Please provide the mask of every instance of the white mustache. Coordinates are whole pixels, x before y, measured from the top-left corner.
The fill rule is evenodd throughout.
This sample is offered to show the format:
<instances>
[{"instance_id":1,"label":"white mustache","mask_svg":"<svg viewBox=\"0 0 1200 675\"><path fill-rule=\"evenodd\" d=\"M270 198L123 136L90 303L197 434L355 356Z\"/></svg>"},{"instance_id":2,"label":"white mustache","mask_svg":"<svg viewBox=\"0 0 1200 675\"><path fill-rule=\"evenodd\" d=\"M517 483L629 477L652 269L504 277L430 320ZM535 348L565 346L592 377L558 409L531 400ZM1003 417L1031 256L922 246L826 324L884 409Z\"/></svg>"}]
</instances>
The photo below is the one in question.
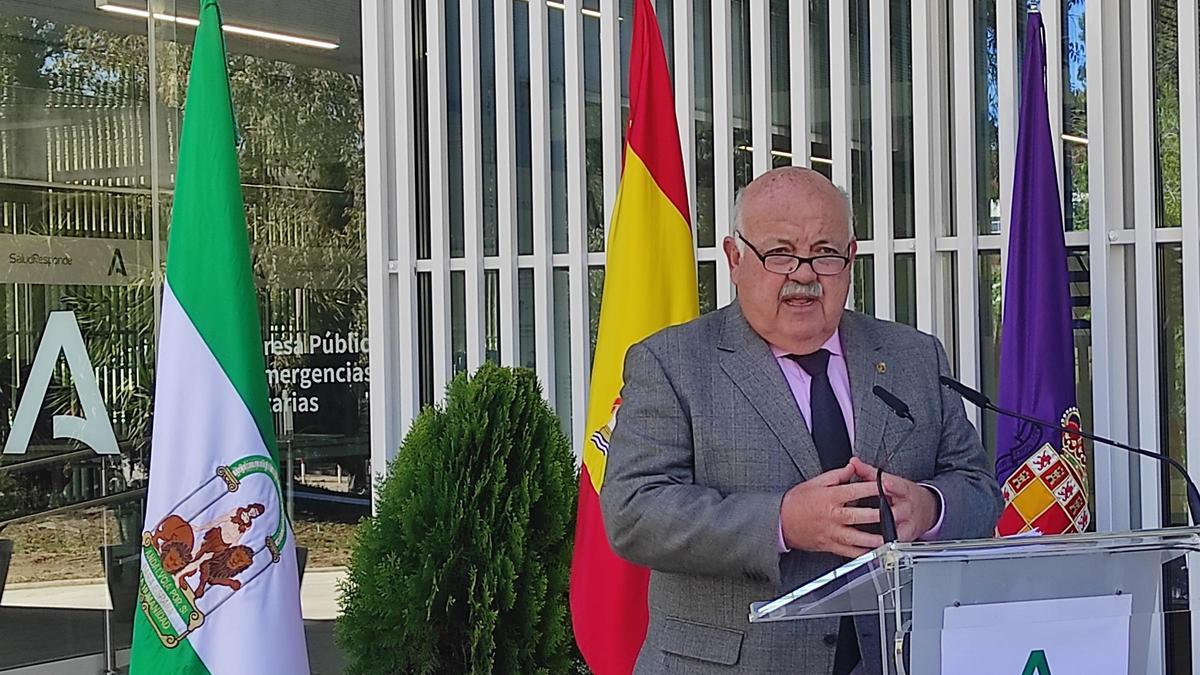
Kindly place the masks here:
<instances>
[{"instance_id":1,"label":"white mustache","mask_svg":"<svg viewBox=\"0 0 1200 675\"><path fill-rule=\"evenodd\" d=\"M783 301L794 299L819 299L823 294L823 287L817 280L807 284L802 284L793 280L788 280L781 289L780 294L780 300Z\"/></svg>"}]
</instances>

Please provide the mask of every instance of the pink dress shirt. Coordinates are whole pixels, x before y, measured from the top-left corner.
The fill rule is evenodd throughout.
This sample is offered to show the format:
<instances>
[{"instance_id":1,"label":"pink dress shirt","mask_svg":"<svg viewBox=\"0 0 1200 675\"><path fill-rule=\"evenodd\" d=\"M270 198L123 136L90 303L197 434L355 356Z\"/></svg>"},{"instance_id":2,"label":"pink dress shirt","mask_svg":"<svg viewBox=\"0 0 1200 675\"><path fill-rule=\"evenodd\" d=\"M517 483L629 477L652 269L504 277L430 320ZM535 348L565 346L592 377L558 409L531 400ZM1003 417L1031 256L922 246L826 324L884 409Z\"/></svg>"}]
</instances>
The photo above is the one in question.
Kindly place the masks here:
<instances>
[{"instance_id":1,"label":"pink dress shirt","mask_svg":"<svg viewBox=\"0 0 1200 675\"><path fill-rule=\"evenodd\" d=\"M831 353L828 363L827 372L831 386L842 413L853 448L855 436L853 405L849 375L840 340L840 332L835 330L834 334L820 347ZM808 429L812 429L811 410L811 387L812 377L794 361L788 358L790 353L771 344L771 349L794 397ZM944 514L944 498L935 486L924 484L935 491L941 501L938 522L920 538L926 540L936 539L942 525ZM778 548L781 554L790 550L784 542L781 518L779 528Z\"/></svg>"}]
</instances>

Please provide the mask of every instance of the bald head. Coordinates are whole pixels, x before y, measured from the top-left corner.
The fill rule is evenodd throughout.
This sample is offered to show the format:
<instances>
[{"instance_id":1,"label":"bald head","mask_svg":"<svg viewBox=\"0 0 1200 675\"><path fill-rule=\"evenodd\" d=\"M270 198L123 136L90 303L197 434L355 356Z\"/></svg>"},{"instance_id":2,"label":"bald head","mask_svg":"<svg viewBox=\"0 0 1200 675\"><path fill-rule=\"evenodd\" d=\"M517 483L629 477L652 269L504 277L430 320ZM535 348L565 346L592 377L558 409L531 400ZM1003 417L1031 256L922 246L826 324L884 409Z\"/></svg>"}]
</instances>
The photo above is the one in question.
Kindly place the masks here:
<instances>
[{"instance_id":1,"label":"bald head","mask_svg":"<svg viewBox=\"0 0 1200 675\"><path fill-rule=\"evenodd\" d=\"M744 213L747 208L753 209L759 201L803 201L812 207L830 209L830 216L845 220L851 239L853 239L853 214L848 195L818 171L804 167L788 166L774 169L761 175L737 193L734 202L730 235L734 235L738 232L744 232Z\"/></svg>"},{"instance_id":2,"label":"bald head","mask_svg":"<svg viewBox=\"0 0 1200 675\"><path fill-rule=\"evenodd\" d=\"M850 288L851 266L857 251L852 228L850 207L846 195L819 172L799 167L784 167L768 172L752 182L737 196L732 234L722 242L742 312L748 323L767 343L794 354L813 353L836 332Z\"/></svg>"}]
</instances>

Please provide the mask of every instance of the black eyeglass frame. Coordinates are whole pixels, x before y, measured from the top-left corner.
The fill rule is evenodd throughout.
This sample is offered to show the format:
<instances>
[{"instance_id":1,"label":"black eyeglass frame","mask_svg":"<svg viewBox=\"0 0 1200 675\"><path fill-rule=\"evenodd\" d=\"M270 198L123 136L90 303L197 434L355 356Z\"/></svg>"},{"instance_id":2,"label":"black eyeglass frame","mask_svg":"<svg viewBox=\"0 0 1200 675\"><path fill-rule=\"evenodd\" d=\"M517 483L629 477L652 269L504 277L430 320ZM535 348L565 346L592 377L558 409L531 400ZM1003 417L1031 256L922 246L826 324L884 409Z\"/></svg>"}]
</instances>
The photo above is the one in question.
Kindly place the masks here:
<instances>
[{"instance_id":1,"label":"black eyeglass frame","mask_svg":"<svg viewBox=\"0 0 1200 675\"><path fill-rule=\"evenodd\" d=\"M842 273L848 266L851 259L847 256L836 254L827 254L811 257L806 257L783 253L773 253L763 254L739 232L735 233L738 238L747 245L758 258L766 270L776 274L787 275L793 274L806 262L817 276L835 276ZM767 265L769 257L777 260L788 259L794 261L794 265L790 270L785 272L773 269ZM824 261L833 261L838 260L842 265L835 271L823 272L817 269L818 263Z\"/></svg>"}]
</instances>

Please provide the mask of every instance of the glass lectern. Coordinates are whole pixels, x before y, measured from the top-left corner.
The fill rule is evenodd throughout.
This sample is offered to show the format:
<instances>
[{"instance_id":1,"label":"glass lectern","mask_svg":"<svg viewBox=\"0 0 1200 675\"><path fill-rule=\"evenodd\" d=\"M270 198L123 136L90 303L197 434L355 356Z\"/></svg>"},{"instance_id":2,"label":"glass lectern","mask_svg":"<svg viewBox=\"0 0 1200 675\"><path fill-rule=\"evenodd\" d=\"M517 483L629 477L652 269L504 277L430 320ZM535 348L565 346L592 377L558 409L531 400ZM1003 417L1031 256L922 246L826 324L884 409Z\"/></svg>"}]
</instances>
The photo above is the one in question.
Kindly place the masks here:
<instances>
[{"instance_id":1,"label":"glass lectern","mask_svg":"<svg viewBox=\"0 0 1200 675\"><path fill-rule=\"evenodd\" d=\"M1163 672L1161 647L1164 621L1163 565L1190 552L1200 552L1200 527L1142 531L947 542L889 544L853 560L779 598L750 606L750 622L768 622L869 614L878 615L882 673L901 675L938 675L943 673L943 656L952 645L942 643L966 634L949 631L959 608L977 606L989 610L1010 603L1028 603L1028 622L1053 621L1054 613L1041 611L1050 600L1121 598L1128 620L1128 645L1121 645L1129 660L1127 671L1115 663L1112 672L1147 673ZM1055 626L1046 624L1044 634L1053 635Z\"/></svg>"}]
</instances>

